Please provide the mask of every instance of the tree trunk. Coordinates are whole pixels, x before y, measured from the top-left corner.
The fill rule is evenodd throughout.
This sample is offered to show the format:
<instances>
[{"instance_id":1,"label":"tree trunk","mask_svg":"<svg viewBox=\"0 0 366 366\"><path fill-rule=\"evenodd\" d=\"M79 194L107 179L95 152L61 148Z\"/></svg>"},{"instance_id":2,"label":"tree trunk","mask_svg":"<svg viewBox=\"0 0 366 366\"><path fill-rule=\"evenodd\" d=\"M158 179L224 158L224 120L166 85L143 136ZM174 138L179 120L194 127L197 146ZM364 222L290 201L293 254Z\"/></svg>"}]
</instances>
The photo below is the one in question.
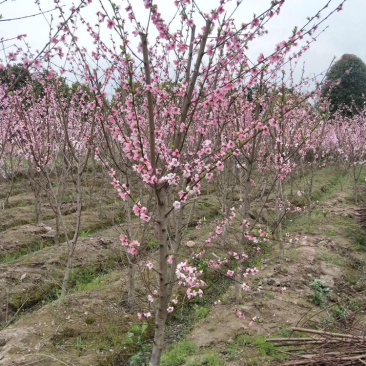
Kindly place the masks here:
<instances>
[{"instance_id":1,"label":"tree trunk","mask_svg":"<svg viewBox=\"0 0 366 366\"><path fill-rule=\"evenodd\" d=\"M65 270L64 275L61 292L60 299L61 303L63 303L66 295L67 293L70 275L72 268L72 255L68 254L68 258Z\"/></svg>"},{"instance_id":2,"label":"tree trunk","mask_svg":"<svg viewBox=\"0 0 366 366\"><path fill-rule=\"evenodd\" d=\"M128 307L131 311L133 309L135 301L135 281L136 269L136 265L134 262L134 257L128 254L127 254L129 262L128 282L129 283L128 294Z\"/></svg>"},{"instance_id":3,"label":"tree trunk","mask_svg":"<svg viewBox=\"0 0 366 366\"><path fill-rule=\"evenodd\" d=\"M244 179L244 185L243 183L244 192L241 210L241 214L244 221L247 217L249 213L251 204L251 193L252 187L251 185L249 171L245 172ZM243 225L241 232L240 247L243 251L244 252L246 248L247 240L248 239L244 236L246 229L247 228ZM236 302L239 303L242 301L242 290L241 285L238 281L235 286L236 298Z\"/></svg>"},{"instance_id":4,"label":"tree trunk","mask_svg":"<svg viewBox=\"0 0 366 366\"><path fill-rule=\"evenodd\" d=\"M56 208L55 213L55 232L54 243L55 245L59 245L60 239L60 215L59 212L61 211Z\"/></svg>"},{"instance_id":5,"label":"tree trunk","mask_svg":"<svg viewBox=\"0 0 366 366\"><path fill-rule=\"evenodd\" d=\"M82 204L82 198L81 177L82 171L78 171L77 179L74 182L76 190L77 207L76 216L76 221L74 233L72 239L70 240L68 235L66 225L62 221L64 230L65 237L68 247L68 257L67 264L65 270L64 276L61 293L61 302L64 302L65 297L67 293L69 283L69 279L72 268L72 261L74 253L77 243L80 231L81 224ZM59 205L57 210L60 220L62 220L62 215L61 210Z\"/></svg>"},{"instance_id":6,"label":"tree trunk","mask_svg":"<svg viewBox=\"0 0 366 366\"><path fill-rule=\"evenodd\" d=\"M166 214L167 210L166 203L166 188L164 187L157 193L158 209L157 216L158 236L160 248L159 249L159 276L158 305L156 313L154 341L151 358L148 366L159 366L164 343L165 326L168 312L167 309L171 293L171 286L169 286L167 256L168 258L167 233L167 219Z\"/></svg>"},{"instance_id":7,"label":"tree trunk","mask_svg":"<svg viewBox=\"0 0 366 366\"><path fill-rule=\"evenodd\" d=\"M286 213L284 205L283 185L281 179L278 179L276 183L276 207L277 233L280 250L280 260L282 264L282 262L284 258L284 252L285 250L283 240L282 222L283 216Z\"/></svg>"}]
</instances>

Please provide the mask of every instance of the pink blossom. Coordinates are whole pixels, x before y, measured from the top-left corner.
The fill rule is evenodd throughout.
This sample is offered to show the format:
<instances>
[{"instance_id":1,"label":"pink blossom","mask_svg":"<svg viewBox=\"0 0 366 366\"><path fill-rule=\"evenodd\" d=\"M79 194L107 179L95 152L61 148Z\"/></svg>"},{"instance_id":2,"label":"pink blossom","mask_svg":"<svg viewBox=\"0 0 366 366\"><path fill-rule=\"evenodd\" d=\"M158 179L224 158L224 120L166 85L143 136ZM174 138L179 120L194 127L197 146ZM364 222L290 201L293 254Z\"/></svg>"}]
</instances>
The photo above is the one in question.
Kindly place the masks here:
<instances>
[{"instance_id":1,"label":"pink blossom","mask_svg":"<svg viewBox=\"0 0 366 366\"><path fill-rule=\"evenodd\" d=\"M175 210L179 210L181 206L181 203L179 201L175 201L173 204L173 206Z\"/></svg>"},{"instance_id":2,"label":"pink blossom","mask_svg":"<svg viewBox=\"0 0 366 366\"><path fill-rule=\"evenodd\" d=\"M217 226L216 228L216 232L219 236L221 234L223 230L222 229L220 226Z\"/></svg>"},{"instance_id":3,"label":"pink blossom","mask_svg":"<svg viewBox=\"0 0 366 366\"><path fill-rule=\"evenodd\" d=\"M167 308L168 313L172 313L174 311L174 307L171 306Z\"/></svg>"},{"instance_id":4,"label":"pink blossom","mask_svg":"<svg viewBox=\"0 0 366 366\"><path fill-rule=\"evenodd\" d=\"M112 20L108 19L107 22L107 26L110 30L111 29L117 24Z\"/></svg>"},{"instance_id":5,"label":"pink blossom","mask_svg":"<svg viewBox=\"0 0 366 366\"><path fill-rule=\"evenodd\" d=\"M120 235L121 244L124 246L128 246L129 244L126 236L122 234L123 235Z\"/></svg>"},{"instance_id":6,"label":"pink blossom","mask_svg":"<svg viewBox=\"0 0 366 366\"><path fill-rule=\"evenodd\" d=\"M139 206L135 204L133 207L133 211L136 216L139 216L140 212L140 208Z\"/></svg>"},{"instance_id":7,"label":"pink blossom","mask_svg":"<svg viewBox=\"0 0 366 366\"><path fill-rule=\"evenodd\" d=\"M129 247L127 251L127 253L132 254L130 255L136 256L138 253L137 249L133 247Z\"/></svg>"},{"instance_id":8,"label":"pink blossom","mask_svg":"<svg viewBox=\"0 0 366 366\"><path fill-rule=\"evenodd\" d=\"M245 317L244 316L242 312L243 311L241 311L237 309L235 311L235 315L239 318L241 319Z\"/></svg>"},{"instance_id":9,"label":"pink blossom","mask_svg":"<svg viewBox=\"0 0 366 366\"><path fill-rule=\"evenodd\" d=\"M227 271L227 276L229 277L233 277L234 273L234 271L230 270Z\"/></svg>"},{"instance_id":10,"label":"pink blossom","mask_svg":"<svg viewBox=\"0 0 366 366\"><path fill-rule=\"evenodd\" d=\"M223 171L224 169L224 164L220 161L219 160L216 164L216 166L219 171Z\"/></svg>"},{"instance_id":11,"label":"pink blossom","mask_svg":"<svg viewBox=\"0 0 366 366\"><path fill-rule=\"evenodd\" d=\"M151 220L151 217L145 214L141 214L140 217L143 221L148 222Z\"/></svg>"}]
</instances>

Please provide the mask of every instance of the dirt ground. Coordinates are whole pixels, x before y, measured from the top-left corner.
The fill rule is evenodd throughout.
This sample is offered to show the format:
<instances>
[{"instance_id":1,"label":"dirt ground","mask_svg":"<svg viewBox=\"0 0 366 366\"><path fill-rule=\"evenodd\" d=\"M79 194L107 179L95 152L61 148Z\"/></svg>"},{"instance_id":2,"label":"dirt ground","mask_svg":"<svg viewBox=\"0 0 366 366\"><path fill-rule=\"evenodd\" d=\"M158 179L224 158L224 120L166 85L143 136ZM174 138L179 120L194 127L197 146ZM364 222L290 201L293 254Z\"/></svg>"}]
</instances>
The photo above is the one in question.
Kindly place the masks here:
<instances>
[{"instance_id":1,"label":"dirt ground","mask_svg":"<svg viewBox=\"0 0 366 366\"><path fill-rule=\"evenodd\" d=\"M128 356L133 351L123 343L127 331L136 320L136 315L126 308L127 288L127 261L121 249L118 237L120 233L118 224L108 226L120 213L117 206L111 205L101 215L91 210L85 210L83 228L84 236L79 239L74 259L74 266L79 276L90 275L90 282L83 287L75 286L63 304L56 298L62 279L67 250L65 242L58 246L52 245L53 220L44 221L42 225L35 225L30 222L24 223L21 218L31 221L31 198L21 210L14 207L0 212L0 218L5 223L0 234L0 247L3 260L0 264L0 315L3 328L0 332L0 366L51 365L120 365L117 355ZM310 220L301 218L306 225L301 222L288 223L293 236L299 235L299 241L285 246L285 256L281 259L277 244L261 257L258 263L259 272L251 283L252 291L247 293L239 303L236 299L236 292L234 284L216 297L220 304L213 305L207 315L193 324L186 338L194 343L202 353L214 350L224 357L228 346L240 335L268 337L282 333L294 326L304 327L324 324L325 315L323 309L313 303L314 291L309 284L319 279L324 289L329 289L326 300L329 306L357 298L359 309L358 325L365 325L363 292L366 288L364 274L366 254L355 241L352 229L361 230L357 225L358 206L349 200L349 191L338 191L318 204ZM235 360L225 359L225 364L230 366L244 365L251 353L246 349ZM146 295L143 282L137 280L138 301L147 311ZM192 230L191 240L200 240L199 232ZM18 252L22 248L30 249L14 258L8 256ZM217 204L207 205L212 212L217 212ZM236 310L240 310L244 317L239 319L235 314ZM74 215L71 211L66 217L71 221ZM43 247L36 247L42 241L46 242ZM13 196L11 202L18 202L18 198Z\"/></svg>"}]
</instances>

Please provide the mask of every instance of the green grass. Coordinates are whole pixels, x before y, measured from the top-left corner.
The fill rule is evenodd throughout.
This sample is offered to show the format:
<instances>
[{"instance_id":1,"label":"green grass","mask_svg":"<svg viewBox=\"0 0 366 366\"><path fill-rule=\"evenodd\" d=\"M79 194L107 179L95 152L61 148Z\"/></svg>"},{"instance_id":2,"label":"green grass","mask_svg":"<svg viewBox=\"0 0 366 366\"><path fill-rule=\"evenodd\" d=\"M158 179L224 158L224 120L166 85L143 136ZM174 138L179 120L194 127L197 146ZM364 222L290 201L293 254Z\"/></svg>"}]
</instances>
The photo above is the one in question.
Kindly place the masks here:
<instances>
[{"instance_id":1,"label":"green grass","mask_svg":"<svg viewBox=\"0 0 366 366\"><path fill-rule=\"evenodd\" d=\"M267 342L267 337L259 335L255 336L251 336L246 334L237 335L232 342L227 343L225 353L226 359L231 361L236 360L245 361L245 365L258 366L271 365L275 365L286 359L285 355L281 353L279 348L275 347L273 343Z\"/></svg>"},{"instance_id":2,"label":"green grass","mask_svg":"<svg viewBox=\"0 0 366 366\"><path fill-rule=\"evenodd\" d=\"M216 352L212 351L208 353L200 356L186 363L186 366L224 366L225 362L223 358Z\"/></svg>"},{"instance_id":3,"label":"green grass","mask_svg":"<svg viewBox=\"0 0 366 366\"><path fill-rule=\"evenodd\" d=\"M187 361L187 357L195 353L197 349L193 342L187 341L181 341L172 345L170 350L163 354L161 361L161 366L178 366L182 365Z\"/></svg>"},{"instance_id":4,"label":"green grass","mask_svg":"<svg viewBox=\"0 0 366 366\"><path fill-rule=\"evenodd\" d=\"M286 219L285 224L285 228L286 232L293 233L301 232L304 233L314 233L323 232L324 228L327 224L331 222L331 219L320 210L314 210L310 217L307 211L300 213L291 215Z\"/></svg>"},{"instance_id":5,"label":"green grass","mask_svg":"<svg viewBox=\"0 0 366 366\"><path fill-rule=\"evenodd\" d=\"M285 251L285 258L287 262L296 262L299 260L300 260L301 255L298 249L294 247L291 247Z\"/></svg>"},{"instance_id":6,"label":"green grass","mask_svg":"<svg viewBox=\"0 0 366 366\"><path fill-rule=\"evenodd\" d=\"M73 287L73 291L77 292L86 291L90 291L94 290L101 289L105 283L105 276L100 276L98 275L97 277L93 278L90 279L90 282L78 282L74 288Z\"/></svg>"},{"instance_id":7,"label":"green grass","mask_svg":"<svg viewBox=\"0 0 366 366\"><path fill-rule=\"evenodd\" d=\"M25 247L20 248L13 252L8 254L2 255L0 255L0 263L9 264L14 262L18 259L26 255L32 254L37 252L45 248L53 245L53 240L49 240L41 239L42 240L37 240L33 242L27 243L29 244Z\"/></svg>"},{"instance_id":8,"label":"green grass","mask_svg":"<svg viewBox=\"0 0 366 366\"><path fill-rule=\"evenodd\" d=\"M325 262L330 263L336 266L341 267L345 266L346 264L345 259L337 253L329 251L324 251L319 255L319 259Z\"/></svg>"},{"instance_id":9,"label":"green grass","mask_svg":"<svg viewBox=\"0 0 366 366\"><path fill-rule=\"evenodd\" d=\"M206 318L209 313L211 309L211 307L209 306L203 306L195 305L194 307L195 313L195 317L199 320Z\"/></svg>"},{"instance_id":10,"label":"green grass","mask_svg":"<svg viewBox=\"0 0 366 366\"><path fill-rule=\"evenodd\" d=\"M83 238L87 238L92 236L94 234L90 231L92 230L87 230L89 229L85 230L84 230L80 232L79 237Z\"/></svg>"},{"instance_id":11,"label":"green grass","mask_svg":"<svg viewBox=\"0 0 366 366\"><path fill-rule=\"evenodd\" d=\"M102 288L105 283L107 279L107 274L115 267L116 263L120 262L121 257L116 257L114 258L110 258L104 263L99 263L94 266L82 267L73 268L70 276L69 283L69 292L73 293L83 291L90 291Z\"/></svg>"}]
</instances>

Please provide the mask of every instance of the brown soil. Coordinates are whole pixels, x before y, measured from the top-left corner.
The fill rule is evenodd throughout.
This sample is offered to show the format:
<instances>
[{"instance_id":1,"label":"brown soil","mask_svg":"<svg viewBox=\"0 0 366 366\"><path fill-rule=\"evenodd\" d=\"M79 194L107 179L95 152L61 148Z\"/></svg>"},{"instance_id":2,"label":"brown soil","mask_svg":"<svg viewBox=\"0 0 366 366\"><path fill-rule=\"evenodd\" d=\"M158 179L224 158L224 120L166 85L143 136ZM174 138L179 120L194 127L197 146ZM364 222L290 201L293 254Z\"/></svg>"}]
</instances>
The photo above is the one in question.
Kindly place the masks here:
<instances>
[{"instance_id":1,"label":"brown soil","mask_svg":"<svg viewBox=\"0 0 366 366\"><path fill-rule=\"evenodd\" d=\"M118 204L111 204L100 213L90 210L85 211L83 217L83 231L105 228L89 237L80 238L74 258L75 269L95 269L108 267L108 273L101 276L100 282L83 291L71 293L62 305L59 300L50 302L47 298L52 290L60 287L65 263L66 244L46 247L34 253L30 253L8 263L0 263L0 306L2 322L6 324L16 315L16 319L0 331L0 366L51 365L105 365L118 354L127 356L133 354L133 350L123 343L126 333L136 321L135 310L132 314L126 307L127 291L127 261L122 253L118 237L121 227L117 225L111 227L115 219L121 217L121 210ZM315 225L295 231L303 234L298 244L286 244L284 260L279 260L279 250L276 246L261 259L259 274L252 281L252 291L246 294L240 303L236 302L234 285L227 290L220 304L213 306L207 317L197 322L187 337L197 345L201 354L213 349L224 356L228 342L233 342L238 335L245 334L253 337L279 334L292 326L306 326L323 324L324 312L312 302L313 291L309 285L316 279L331 290L327 300L331 306L348 297L361 298L366 286L363 272L366 265L366 253L356 248L352 237L342 227L343 220L355 221L358 207L348 201L349 193L339 192L328 201L317 206L318 212L313 212ZM13 228L0 232L0 246L4 257L43 240L53 242L54 220L45 221L42 226L30 224L19 225L21 216L26 217L29 207L24 207L24 211L14 207L1 214ZM197 204L198 214L192 217L192 222L203 215L214 216L219 206L218 201L207 196ZM136 285L139 307L148 310L145 286L139 277ZM252 352L247 348L240 359L226 360L225 366L245 365ZM193 231L189 234L189 240L199 241L209 228ZM208 252L209 259L220 253L220 245ZM70 228L75 215L71 213L64 217ZM239 319L234 313L237 308L244 313L244 319ZM269 207L263 215L270 222L272 213ZM358 325L364 325L365 317L359 316ZM235 242L235 236L228 233L228 241ZM255 317L255 326L249 325ZM280 292L286 286L286 292ZM145 268L142 262L141 271Z\"/></svg>"}]
</instances>

